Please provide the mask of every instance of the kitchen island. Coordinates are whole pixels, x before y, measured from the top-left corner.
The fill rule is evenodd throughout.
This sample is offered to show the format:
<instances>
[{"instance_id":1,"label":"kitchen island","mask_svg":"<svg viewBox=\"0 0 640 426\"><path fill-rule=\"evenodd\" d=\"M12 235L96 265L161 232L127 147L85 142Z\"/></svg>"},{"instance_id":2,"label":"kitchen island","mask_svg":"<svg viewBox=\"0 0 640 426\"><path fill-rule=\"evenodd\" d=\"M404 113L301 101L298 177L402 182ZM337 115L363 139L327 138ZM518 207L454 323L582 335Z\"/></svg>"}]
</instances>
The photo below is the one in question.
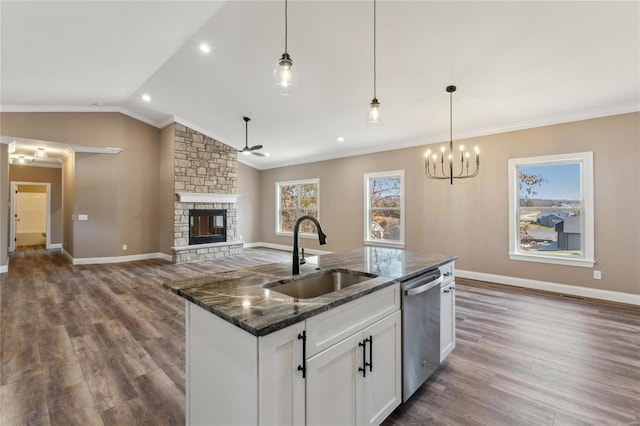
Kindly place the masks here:
<instances>
[{"instance_id":1,"label":"kitchen island","mask_svg":"<svg viewBox=\"0 0 640 426\"><path fill-rule=\"evenodd\" d=\"M272 264L166 283L165 286L186 299L187 424L311 424L337 421L372 424L380 423L401 401L400 348L401 331L399 283L434 268L454 262L454 257L375 247L367 247L349 252L310 257L300 269L301 277L320 273L328 269L348 270L375 276L343 289L308 299L298 299L275 291L271 284L292 279L290 263ZM337 417L325 417L326 413L337 413Z\"/></svg>"}]
</instances>

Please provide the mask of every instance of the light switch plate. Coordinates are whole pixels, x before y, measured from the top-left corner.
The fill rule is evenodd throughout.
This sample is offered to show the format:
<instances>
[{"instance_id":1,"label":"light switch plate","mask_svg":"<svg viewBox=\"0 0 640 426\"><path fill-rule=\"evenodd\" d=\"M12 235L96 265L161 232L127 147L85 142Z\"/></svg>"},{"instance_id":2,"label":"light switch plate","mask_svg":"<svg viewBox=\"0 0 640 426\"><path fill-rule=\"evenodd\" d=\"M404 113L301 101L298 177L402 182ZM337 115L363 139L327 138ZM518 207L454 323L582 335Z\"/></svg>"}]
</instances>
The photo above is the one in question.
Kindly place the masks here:
<instances>
[{"instance_id":1,"label":"light switch plate","mask_svg":"<svg viewBox=\"0 0 640 426\"><path fill-rule=\"evenodd\" d=\"M78 216L78 220L81 221L87 221L88 219L88 215L84 214L79 214Z\"/></svg>"},{"instance_id":2,"label":"light switch plate","mask_svg":"<svg viewBox=\"0 0 640 426\"><path fill-rule=\"evenodd\" d=\"M597 270L594 270L593 273L593 278L596 280L600 280L601 278L601 271Z\"/></svg>"}]
</instances>

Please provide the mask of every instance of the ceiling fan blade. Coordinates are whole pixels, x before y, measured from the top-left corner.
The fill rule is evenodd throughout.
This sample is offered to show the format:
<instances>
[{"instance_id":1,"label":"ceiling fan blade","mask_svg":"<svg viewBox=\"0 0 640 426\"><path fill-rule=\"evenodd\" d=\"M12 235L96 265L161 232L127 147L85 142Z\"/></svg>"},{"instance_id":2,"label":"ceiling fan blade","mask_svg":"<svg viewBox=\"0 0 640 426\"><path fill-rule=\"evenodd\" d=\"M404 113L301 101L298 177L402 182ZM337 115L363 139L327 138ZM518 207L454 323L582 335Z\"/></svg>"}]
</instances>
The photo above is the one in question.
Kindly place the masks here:
<instances>
[{"instance_id":1,"label":"ceiling fan blade","mask_svg":"<svg viewBox=\"0 0 640 426\"><path fill-rule=\"evenodd\" d=\"M254 150L258 150L263 148L263 145L257 145L250 147L249 150L254 151Z\"/></svg>"},{"instance_id":2,"label":"ceiling fan blade","mask_svg":"<svg viewBox=\"0 0 640 426\"><path fill-rule=\"evenodd\" d=\"M253 155L261 157L266 157L266 155L262 153L258 152L252 152Z\"/></svg>"}]
</instances>

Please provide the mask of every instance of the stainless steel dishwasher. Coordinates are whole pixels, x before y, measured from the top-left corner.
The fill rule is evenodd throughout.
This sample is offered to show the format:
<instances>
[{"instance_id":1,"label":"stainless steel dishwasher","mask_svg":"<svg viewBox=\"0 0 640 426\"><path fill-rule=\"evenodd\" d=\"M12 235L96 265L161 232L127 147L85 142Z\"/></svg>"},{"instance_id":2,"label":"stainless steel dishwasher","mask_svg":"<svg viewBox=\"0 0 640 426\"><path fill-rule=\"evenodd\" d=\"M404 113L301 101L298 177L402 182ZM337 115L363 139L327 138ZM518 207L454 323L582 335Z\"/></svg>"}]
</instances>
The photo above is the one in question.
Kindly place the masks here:
<instances>
[{"instance_id":1,"label":"stainless steel dishwasher","mask_svg":"<svg viewBox=\"0 0 640 426\"><path fill-rule=\"evenodd\" d=\"M426 381L439 365L440 357L440 285L444 279L439 269L435 268L413 278L401 283L402 299L402 330L403 402L407 401L412 394Z\"/></svg>"}]
</instances>

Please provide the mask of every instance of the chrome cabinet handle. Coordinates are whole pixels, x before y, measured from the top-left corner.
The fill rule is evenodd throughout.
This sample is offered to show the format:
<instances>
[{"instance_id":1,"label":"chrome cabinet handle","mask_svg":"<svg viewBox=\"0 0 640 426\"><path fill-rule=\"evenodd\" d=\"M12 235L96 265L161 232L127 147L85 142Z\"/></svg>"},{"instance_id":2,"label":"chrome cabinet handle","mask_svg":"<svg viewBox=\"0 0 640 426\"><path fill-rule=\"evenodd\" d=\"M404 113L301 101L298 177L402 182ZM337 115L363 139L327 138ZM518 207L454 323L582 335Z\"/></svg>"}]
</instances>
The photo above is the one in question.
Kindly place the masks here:
<instances>
[{"instance_id":1,"label":"chrome cabinet handle","mask_svg":"<svg viewBox=\"0 0 640 426\"><path fill-rule=\"evenodd\" d=\"M418 287L412 288L405 288L404 293L407 296L411 296L419 294L424 292L432 288L441 284L443 280L443 276L441 276L436 279L432 281L430 281L423 285Z\"/></svg>"}]
</instances>

